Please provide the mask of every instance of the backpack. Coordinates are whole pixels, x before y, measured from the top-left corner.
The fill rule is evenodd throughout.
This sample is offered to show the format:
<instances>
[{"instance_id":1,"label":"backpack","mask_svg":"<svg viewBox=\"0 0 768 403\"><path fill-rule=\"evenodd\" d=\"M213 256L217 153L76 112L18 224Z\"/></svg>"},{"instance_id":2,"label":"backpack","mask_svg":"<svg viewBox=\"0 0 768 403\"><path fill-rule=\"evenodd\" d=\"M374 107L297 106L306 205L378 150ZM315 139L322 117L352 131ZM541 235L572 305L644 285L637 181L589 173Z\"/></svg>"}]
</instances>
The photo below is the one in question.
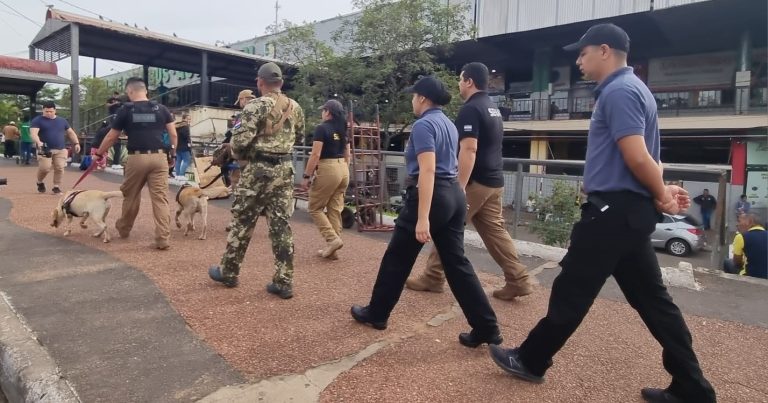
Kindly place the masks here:
<instances>
[{"instance_id":1,"label":"backpack","mask_svg":"<svg viewBox=\"0 0 768 403\"><path fill-rule=\"evenodd\" d=\"M87 155L82 158L81 164L80 162L79 168L82 172L88 169L92 162L92 157L91 155Z\"/></svg>"}]
</instances>

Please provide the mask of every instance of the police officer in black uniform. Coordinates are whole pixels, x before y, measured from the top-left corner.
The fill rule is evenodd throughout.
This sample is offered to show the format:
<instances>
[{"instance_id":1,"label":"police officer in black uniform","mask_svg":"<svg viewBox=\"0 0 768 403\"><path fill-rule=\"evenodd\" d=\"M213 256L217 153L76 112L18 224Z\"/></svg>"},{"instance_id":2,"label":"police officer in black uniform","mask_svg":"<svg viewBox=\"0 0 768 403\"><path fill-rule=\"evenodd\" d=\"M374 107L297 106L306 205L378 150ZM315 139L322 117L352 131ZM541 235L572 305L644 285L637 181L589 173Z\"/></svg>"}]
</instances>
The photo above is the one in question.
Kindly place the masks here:
<instances>
[{"instance_id":1,"label":"police officer in black uniform","mask_svg":"<svg viewBox=\"0 0 768 403\"><path fill-rule=\"evenodd\" d=\"M170 214L168 198L168 186L167 175L168 163L163 144L163 131L167 130L171 143L171 155L175 156L177 137L173 116L166 107L148 99L146 85L142 79L134 77L126 81L126 92L131 102L124 104L117 112L110 131L102 142L96 155L99 160L103 159L108 149L118 138L121 132L125 132L128 138L127 147L129 154L125 169L124 181L121 187L124 196L121 216L115 225L121 238L128 238L140 207L142 187L147 184L151 199L155 226L155 248L162 250L169 249L170 227Z\"/></svg>"}]
</instances>

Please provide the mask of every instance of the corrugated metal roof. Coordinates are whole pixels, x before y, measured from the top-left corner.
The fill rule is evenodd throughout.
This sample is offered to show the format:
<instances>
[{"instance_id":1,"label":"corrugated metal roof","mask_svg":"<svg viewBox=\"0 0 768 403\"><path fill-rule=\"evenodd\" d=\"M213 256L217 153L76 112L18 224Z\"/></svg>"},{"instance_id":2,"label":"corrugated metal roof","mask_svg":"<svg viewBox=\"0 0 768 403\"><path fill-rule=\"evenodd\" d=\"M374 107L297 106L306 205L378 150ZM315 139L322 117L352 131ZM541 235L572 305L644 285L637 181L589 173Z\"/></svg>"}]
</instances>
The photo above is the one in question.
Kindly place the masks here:
<instances>
[{"instance_id":1,"label":"corrugated metal roof","mask_svg":"<svg viewBox=\"0 0 768 403\"><path fill-rule=\"evenodd\" d=\"M265 62L277 62L277 60L269 57L247 54L234 49L224 48L184 39L139 28L132 27L121 23L84 16L52 8L49 8L46 14L46 20L55 20L77 24L112 31L117 33L179 46L183 46L212 53L216 53L229 55L264 63ZM32 42L33 45L45 38L40 38L42 32Z\"/></svg>"},{"instance_id":2,"label":"corrugated metal roof","mask_svg":"<svg viewBox=\"0 0 768 403\"><path fill-rule=\"evenodd\" d=\"M651 11L651 0L479 0L478 18L475 22L479 30L479 37L483 37L528 31L568 24L643 12ZM708 0L654 0L653 9L657 10L703 2Z\"/></svg>"},{"instance_id":3,"label":"corrugated metal roof","mask_svg":"<svg viewBox=\"0 0 768 403\"><path fill-rule=\"evenodd\" d=\"M203 74L203 67L207 66L207 76L229 79L239 83L252 83L256 74L254 69L265 63L274 61L272 58L248 54L232 49L205 44L126 25L116 22L97 18L93 18L49 8L45 23L31 44L35 59L55 62L71 55L73 37L77 37L79 48L79 55L83 56L199 74ZM285 70L291 67L289 63L279 62Z\"/></svg>"}]
</instances>

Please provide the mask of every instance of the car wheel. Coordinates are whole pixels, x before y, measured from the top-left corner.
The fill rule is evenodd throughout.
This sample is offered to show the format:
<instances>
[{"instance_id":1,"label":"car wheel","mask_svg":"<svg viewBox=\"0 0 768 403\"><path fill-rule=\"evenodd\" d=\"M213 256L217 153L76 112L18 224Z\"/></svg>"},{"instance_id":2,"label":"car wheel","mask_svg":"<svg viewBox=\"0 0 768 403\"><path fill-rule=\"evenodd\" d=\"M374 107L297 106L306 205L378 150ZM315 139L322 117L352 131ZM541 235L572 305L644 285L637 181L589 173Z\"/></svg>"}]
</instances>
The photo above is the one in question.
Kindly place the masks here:
<instances>
[{"instance_id":1,"label":"car wheel","mask_svg":"<svg viewBox=\"0 0 768 403\"><path fill-rule=\"evenodd\" d=\"M671 254L675 256L684 256L690 253L691 248L687 242L683 240L678 238L674 238L669 241L666 246L666 250Z\"/></svg>"}]
</instances>

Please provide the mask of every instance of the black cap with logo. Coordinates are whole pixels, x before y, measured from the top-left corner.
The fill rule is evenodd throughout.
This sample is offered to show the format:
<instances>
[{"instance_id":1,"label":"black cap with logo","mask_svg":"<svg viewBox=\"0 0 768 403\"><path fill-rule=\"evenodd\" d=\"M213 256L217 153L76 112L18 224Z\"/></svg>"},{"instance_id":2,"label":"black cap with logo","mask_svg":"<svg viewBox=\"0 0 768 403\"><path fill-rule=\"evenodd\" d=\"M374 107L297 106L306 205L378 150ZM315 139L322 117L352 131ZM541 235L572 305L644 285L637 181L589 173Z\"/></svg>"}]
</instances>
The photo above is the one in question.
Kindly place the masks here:
<instances>
[{"instance_id":1,"label":"black cap with logo","mask_svg":"<svg viewBox=\"0 0 768 403\"><path fill-rule=\"evenodd\" d=\"M599 46L605 44L611 48L625 52L629 52L630 40L629 36L622 28L610 23L605 23L592 26L587 31L577 42L562 48L567 51L577 51L587 46Z\"/></svg>"},{"instance_id":2,"label":"black cap with logo","mask_svg":"<svg viewBox=\"0 0 768 403\"><path fill-rule=\"evenodd\" d=\"M440 80L433 76L425 76L417 81L414 85L404 89L404 92L409 93L415 93L424 97L436 104L441 106L449 104L452 98L445 86Z\"/></svg>"},{"instance_id":3,"label":"black cap with logo","mask_svg":"<svg viewBox=\"0 0 768 403\"><path fill-rule=\"evenodd\" d=\"M335 116L344 116L345 111L343 105L339 101L334 99L329 99L331 100L326 101L322 106L317 109L321 110L325 110Z\"/></svg>"}]
</instances>

